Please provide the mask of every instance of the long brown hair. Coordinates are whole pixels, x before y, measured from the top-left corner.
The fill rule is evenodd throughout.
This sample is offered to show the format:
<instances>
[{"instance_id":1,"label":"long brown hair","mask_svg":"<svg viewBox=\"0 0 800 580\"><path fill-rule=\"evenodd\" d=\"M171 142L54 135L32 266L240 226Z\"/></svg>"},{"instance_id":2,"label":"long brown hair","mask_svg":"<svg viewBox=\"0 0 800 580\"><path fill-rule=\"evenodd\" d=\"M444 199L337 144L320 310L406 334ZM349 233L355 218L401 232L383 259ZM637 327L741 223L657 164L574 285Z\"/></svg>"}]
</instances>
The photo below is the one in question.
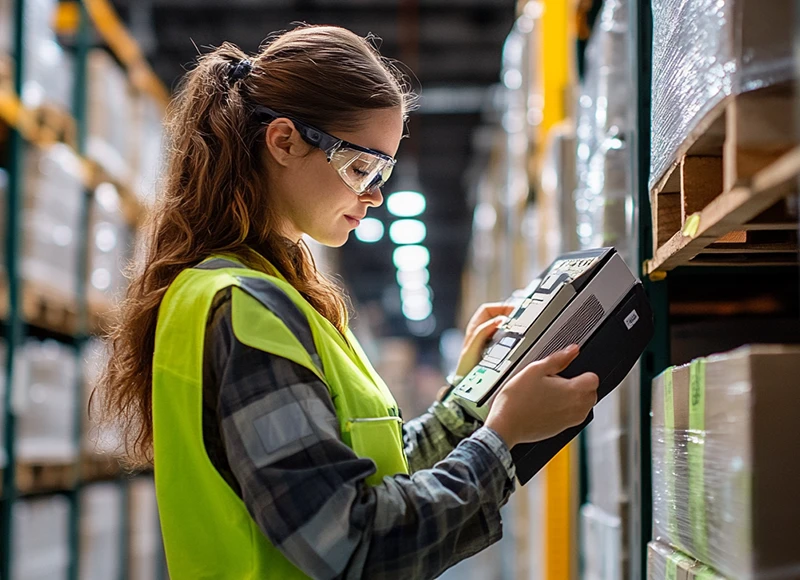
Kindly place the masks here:
<instances>
[{"instance_id":1,"label":"long brown hair","mask_svg":"<svg viewBox=\"0 0 800 580\"><path fill-rule=\"evenodd\" d=\"M414 97L398 68L379 55L370 41L342 28L327 26L303 26L273 37L252 58L229 42L200 57L195 68L187 73L167 113L167 163L157 206L150 216L145 263L138 268L121 306L120 321L109 335L110 358L96 391L103 421L117 423L122 430L126 459L131 466L146 466L152 462L152 364L158 309L165 292L181 271L216 253L234 254L251 267L266 270L259 256L265 256L317 310L343 332L347 324L347 307L339 287L316 270L307 247L280 236L275 229L276 217L266 199L263 126L250 114L254 105L264 105L332 132L356 130L364 109L402 108L407 113ZM252 63L251 73L239 79L230 72L246 57Z\"/></svg>"}]
</instances>

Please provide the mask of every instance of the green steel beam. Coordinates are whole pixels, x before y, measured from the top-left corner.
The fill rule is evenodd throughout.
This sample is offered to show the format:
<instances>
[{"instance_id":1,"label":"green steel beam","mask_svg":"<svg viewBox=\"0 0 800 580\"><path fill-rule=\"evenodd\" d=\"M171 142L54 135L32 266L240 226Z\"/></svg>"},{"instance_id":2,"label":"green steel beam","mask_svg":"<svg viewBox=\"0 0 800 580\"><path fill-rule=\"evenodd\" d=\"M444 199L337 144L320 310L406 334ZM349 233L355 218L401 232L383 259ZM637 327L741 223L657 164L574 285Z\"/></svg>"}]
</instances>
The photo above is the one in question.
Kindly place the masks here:
<instances>
[{"instance_id":1,"label":"green steel beam","mask_svg":"<svg viewBox=\"0 0 800 580\"><path fill-rule=\"evenodd\" d=\"M77 151L82 157L86 151L87 123L87 57L90 44L91 24L84 2L78 2L79 18L74 54L74 76L72 112L76 122L77 134ZM68 573L69 580L78 580L80 573L81 536L80 532L82 484L80 470L80 457L82 453L83 393L83 373L79 372L76 380L73 436L78 452L78 459L74 466L76 487L67 494L71 505L69 523L69 547L70 561ZM83 365L83 355L89 336L87 290L90 225L90 211L94 193L87 189L84 194L79 221L78 254L78 274L76 278L77 316L76 348L75 353L80 369Z\"/></svg>"},{"instance_id":2,"label":"green steel beam","mask_svg":"<svg viewBox=\"0 0 800 580\"><path fill-rule=\"evenodd\" d=\"M655 335L643 354L640 365L640 388L632 396L630 408L632 420L631 469L634 479L632 492L631 519L634 523L628 546L631 556L630 579L638 579L646 576L647 544L652 535L652 490L650 416L652 378L668 366L670 360L668 296L666 282L653 283L647 278L643 282L653 309L655 320ZM636 0L632 3L631 24L634 36L632 49L634 80L636 91L636 129L634 139L634 182L638 195L637 206L639 263L653 255L652 232L648 183L650 163L652 39L652 14L649 0Z\"/></svg>"},{"instance_id":3,"label":"green steel beam","mask_svg":"<svg viewBox=\"0 0 800 580\"><path fill-rule=\"evenodd\" d=\"M3 496L0 508L0 578L11 578L12 564L12 517L13 505L17 495L16 483L15 442L15 415L11 406L12 396L14 357L23 337L23 330L20 312L21 295L19 268L20 242L20 229L22 206L22 183L25 149L25 143L21 134L13 128L10 133L8 172L9 176L6 215L6 253L5 260L7 276L9 304L6 326L7 355L5 368L6 384L2 410L5 415L4 432L7 462L3 475ZM13 0L13 49L16 65L14 72L14 90L17 95L21 95L25 62L24 13L24 0Z\"/></svg>"}]
</instances>

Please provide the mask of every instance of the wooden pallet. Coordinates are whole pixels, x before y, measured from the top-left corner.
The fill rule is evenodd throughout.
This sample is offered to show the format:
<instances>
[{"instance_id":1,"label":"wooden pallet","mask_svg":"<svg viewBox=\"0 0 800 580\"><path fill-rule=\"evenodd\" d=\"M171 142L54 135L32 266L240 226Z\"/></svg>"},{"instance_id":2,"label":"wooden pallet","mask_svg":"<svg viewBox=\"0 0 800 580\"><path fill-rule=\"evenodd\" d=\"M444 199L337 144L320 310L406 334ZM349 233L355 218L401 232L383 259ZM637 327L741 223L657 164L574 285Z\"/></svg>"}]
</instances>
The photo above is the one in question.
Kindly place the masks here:
<instances>
[{"instance_id":1,"label":"wooden pallet","mask_svg":"<svg viewBox=\"0 0 800 580\"><path fill-rule=\"evenodd\" d=\"M59 142L65 143L73 149L77 149L77 125L75 120L70 113L57 106L50 104L44 104L32 110L32 114L38 126L38 140L41 144L45 144Z\"/></svg>"},{"instance_id":2,"label":"wooden pallet","mask_svg":"<svg viewBox=\"0 0 800 580\"><path fill-rule=\"evenodd\" d=\"M102 454L93 454L91 455L85 455L81 458L80 471L81 481L86 482L101 481L115 479L119 478L123 473L123 469L118 457Z\"/></svg>"},{"instance_id":3,"label":"wooden pallet","mask_svg":"<svg viewBox=\"0 0 800 580\"><path fill-rule=\"evenodd\" d=\"M788 197L798 189L791 187L792 171L796 175L797 141L793 124L794 90L788 85L779 85L740 95L728 97L708 114L678 150L677 161L664 173L650 192L654 257L645 263L645 272L657 278L657 274L686 263L722 264L787 263L787 256L797 249L797 218ZM724 216L729 209L734 214Z\"/></svg>"},{"instance_id":4,"label":"wooden pallet","mask_svg":"<svg viewBox=\"0 0 800 580\"><path fill-rule=\"evenodd\" d=\"M798 223L796 215L792 215L790 196L797 193L800 174L800 147L796 147L753 176L749 186L736 186L713 199L701 210L688 216L681 229L657 249L653 258L645 262L644 271L653 279L661 279L665 272L681 265L796 265L798 257ZM745 242L738 232L745 232ZM729 241L721 241L727 236Z\"/></svg>"},{"instance_id":5,"label":"wooden pallet","mask_svg":"<svg viewBox=\"0 0 800 580\"><path fill-rule=\"evenodd\" d=\"M27 494L66 490L74 488L77 480L77 472L75 464L49 464L27 463L17 463L16 468L16 476L17 488L21 494Z\"/></svg>"},{"instance_id":6,"label":"wooden pallet","mask_svg":"<svg viewBox=\"0 0 800 580\"><path fill-rule=\"evenodd\" d=\"M33 326L46 329L69 336L74 336L78 329L78 310L76 302L55 288L50 288L40 284L28 281L24 281L22 285L22 317L23 321ZM89 305L88 317L89 331L95 333L100 333L106 331L110 328L114 311L113 305L104 301L92 300ZM8 291L7 282L4 278L0 278L0 319L5 319L8 312Z\"/></svg>"}]
</instances>

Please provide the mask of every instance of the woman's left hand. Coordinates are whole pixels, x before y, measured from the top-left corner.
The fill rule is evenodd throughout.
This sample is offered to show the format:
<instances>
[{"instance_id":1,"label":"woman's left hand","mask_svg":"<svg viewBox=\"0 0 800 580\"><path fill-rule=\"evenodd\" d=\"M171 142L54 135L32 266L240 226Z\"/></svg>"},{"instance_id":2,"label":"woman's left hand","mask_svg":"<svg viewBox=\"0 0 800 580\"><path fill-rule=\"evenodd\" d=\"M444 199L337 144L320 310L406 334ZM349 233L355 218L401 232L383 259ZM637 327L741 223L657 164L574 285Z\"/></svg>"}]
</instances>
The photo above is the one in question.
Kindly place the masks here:
<instances>
[{"instance_id":1,"label":"woman's left hand","mask_svg":"<svg viewBox=\"0 0 800 580\"><path fill-rule=\"evenodd\" d=\"M463 347L455 373L456 376L463 377L480 361L483 351L496 330L507 318L514 308L512 305L500 303L487 303L480 306L467 325Z\"/></svg>"}]
</instances>

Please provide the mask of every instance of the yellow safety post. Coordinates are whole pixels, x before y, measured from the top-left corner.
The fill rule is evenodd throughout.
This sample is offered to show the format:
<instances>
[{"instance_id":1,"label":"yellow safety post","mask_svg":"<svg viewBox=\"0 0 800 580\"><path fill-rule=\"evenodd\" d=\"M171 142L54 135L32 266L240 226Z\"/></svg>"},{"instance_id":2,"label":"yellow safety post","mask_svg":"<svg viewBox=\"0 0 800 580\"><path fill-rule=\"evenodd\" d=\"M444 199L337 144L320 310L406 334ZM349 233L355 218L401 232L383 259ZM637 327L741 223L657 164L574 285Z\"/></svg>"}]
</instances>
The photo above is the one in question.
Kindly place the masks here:
<instances>
[{"instance_id":1,"label":"yellow safety post","mask_svg":"<svg viewBox=\"0 0 800 580\"><path fill-rule=\"evenodd\" d=\"M545 580L569 580L577 578L577 499L575 462L577 457L577 451L572 443L559 453L546 467L544 485L545 513L544 534ZM574 41L573 22L570 17L570 7L573 3L563 0L543 0L543 10L541 18L541 44L539 68L544 99L542 122L539 129L539 142L544 144L551 128L567 116L566 102L571 79L570 59L573 55L569 43Z\"/></svg>"}]
</instances>

